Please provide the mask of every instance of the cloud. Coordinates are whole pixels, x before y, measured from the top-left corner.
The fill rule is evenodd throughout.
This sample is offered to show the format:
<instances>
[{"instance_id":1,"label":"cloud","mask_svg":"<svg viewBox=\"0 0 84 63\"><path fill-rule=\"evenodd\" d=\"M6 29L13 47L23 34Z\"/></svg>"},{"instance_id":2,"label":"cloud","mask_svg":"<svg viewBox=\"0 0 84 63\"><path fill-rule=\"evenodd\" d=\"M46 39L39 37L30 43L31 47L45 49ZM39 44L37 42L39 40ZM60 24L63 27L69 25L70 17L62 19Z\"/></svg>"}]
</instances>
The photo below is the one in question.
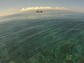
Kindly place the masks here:
<instances>
[{"instance_id":1,"label":"cloud","mask_svg":"<svg viewBox=\"0 0 84 63\"><path fill-rule=\"evenodd\" d=\"M36 10L68 10L68 8L62 7L26 7L28 8L23 8L20 10L21 12L25 11Z\"/></svg>"},{"instance_id":2,"label":"cloud","mask_svg":"<svg viewBox=\"0 0 84 63\"><path fill-rule=\"evenodd\" d=\"M40 7L33 7L21 8L23 9L16 8L6 9L2 11L0 11L0 16L12 15L13 14L25 11L38 10L68 10L68 8L62 7L51 7L47 6L43 7L42 6Z\"/></svg>"}]
</instances>

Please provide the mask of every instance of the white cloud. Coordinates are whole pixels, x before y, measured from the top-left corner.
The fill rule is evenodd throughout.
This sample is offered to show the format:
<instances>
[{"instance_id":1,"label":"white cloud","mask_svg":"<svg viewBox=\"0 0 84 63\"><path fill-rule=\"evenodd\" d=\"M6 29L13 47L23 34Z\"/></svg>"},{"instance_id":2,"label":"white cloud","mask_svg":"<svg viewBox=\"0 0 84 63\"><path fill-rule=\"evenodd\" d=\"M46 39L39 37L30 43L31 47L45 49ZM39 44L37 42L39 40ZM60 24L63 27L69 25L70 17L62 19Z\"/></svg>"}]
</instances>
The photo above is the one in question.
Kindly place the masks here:
<instances>
[{"instance_id":1,"label":"white cloud","mask_svg":"<svg viewBox=\"0 0 84 63\"><path fill-rule=\"evenodd\" d=\"M23 8L19 11L24 11L37 10L41 9L44 10L68 10L68 8L62 7L26 7L28 8Z\"/></svg>"}]
</instances>

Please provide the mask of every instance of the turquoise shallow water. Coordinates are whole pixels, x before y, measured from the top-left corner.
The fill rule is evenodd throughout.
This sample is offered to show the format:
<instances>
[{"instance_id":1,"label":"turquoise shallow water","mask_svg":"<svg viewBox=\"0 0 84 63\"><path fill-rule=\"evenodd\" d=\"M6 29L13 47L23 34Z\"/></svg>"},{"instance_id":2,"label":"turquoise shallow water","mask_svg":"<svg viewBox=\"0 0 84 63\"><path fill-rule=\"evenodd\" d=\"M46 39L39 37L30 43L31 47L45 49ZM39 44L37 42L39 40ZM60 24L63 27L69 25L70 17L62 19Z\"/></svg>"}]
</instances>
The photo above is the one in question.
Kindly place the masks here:
<instances>
[{"instance_id":1,"label":"turquoise shallow water","mask_svg":"<svg viewBox=\"0 0 84 63\"><path fill-rule=\"evenodd\" d=\"M84 61L84 16L83 14L75 13L56 12L55 12L52 12L48 13L25 13L17 14L0 18L0 62L3 63L83 63Z\"/></svg>"}]
</instances>

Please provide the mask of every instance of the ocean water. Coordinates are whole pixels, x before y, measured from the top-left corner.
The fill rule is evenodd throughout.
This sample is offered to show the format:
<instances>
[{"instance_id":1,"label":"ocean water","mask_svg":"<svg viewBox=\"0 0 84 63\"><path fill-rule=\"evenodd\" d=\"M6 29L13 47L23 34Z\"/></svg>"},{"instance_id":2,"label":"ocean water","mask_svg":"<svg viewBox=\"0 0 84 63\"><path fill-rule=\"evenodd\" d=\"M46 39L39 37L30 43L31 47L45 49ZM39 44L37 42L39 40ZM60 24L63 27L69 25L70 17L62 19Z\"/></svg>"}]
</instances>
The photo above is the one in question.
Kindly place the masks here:
<instances>
[{"instance_id":1,"label":"ocean water","mask_svg":"<svg viewBox=\"0 0 84 63\"><path fill-rule=\"evenodd\" d=\"M9 16L4 17L0 17L0 63L83 63L84 61L84 14L69 12L57 12L37 13L33 13L23 12L25 13L21 13Z\"/></svg>"}]
</instances>

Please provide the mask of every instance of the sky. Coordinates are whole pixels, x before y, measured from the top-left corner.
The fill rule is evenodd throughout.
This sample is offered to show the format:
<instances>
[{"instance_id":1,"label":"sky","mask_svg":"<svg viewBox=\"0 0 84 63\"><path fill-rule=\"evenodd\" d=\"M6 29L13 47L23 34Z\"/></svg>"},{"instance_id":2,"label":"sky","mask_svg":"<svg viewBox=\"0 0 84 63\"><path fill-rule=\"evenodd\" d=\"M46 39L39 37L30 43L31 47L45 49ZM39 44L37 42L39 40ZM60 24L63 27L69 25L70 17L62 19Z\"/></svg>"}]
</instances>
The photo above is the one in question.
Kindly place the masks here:
<instances>
[{"instance_id":1,"label":"sky","mask_svg":"<svg viewBox=\"0 0 84 63\"><path fill-rule=\"evenodd\" d=\"M5 15L14 13L19 11L20 9L29 7L40 6L44 6L57 7L62 7L69 8L71 10L80 12L84 12L84 0L0 0L0 16L4 16Z\"/></svg>"}]
</instances>

